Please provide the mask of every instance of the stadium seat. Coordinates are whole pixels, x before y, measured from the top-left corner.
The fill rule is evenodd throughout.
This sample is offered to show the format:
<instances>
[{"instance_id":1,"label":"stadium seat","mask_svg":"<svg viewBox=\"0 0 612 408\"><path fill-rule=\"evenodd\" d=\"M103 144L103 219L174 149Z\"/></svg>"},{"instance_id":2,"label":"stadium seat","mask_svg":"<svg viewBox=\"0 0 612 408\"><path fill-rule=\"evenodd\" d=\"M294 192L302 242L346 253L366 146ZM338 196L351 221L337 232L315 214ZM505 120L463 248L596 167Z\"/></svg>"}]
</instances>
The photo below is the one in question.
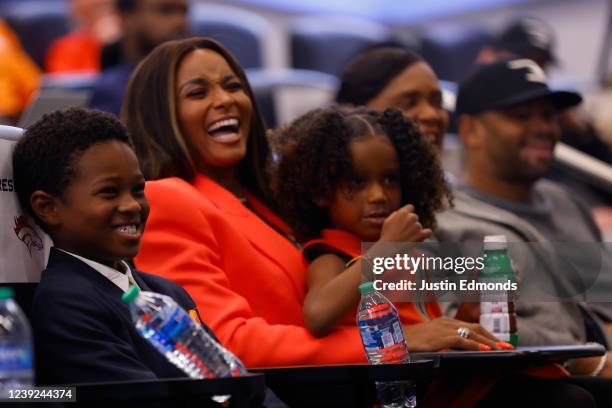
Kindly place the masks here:
<instances>
[{"instance_id":1,"label":"stadium seat","mask_svg":"<svg viewBox=\"0 0 612 408\"><path fill-rule=\"evenodd\" d=\"M12 168L12 152L15 144L21 134L21 129L7 126L0 126L0 253L0 286L12 286L16 293L16 299L25 312L29 311L36 284L40 279L40 275L46 264L51 244L51 240L20 207L14 187L14 182Z\"/></svg>"},{"instance_id":2,"label":"stadium seat","mask_svg":"<svg viewBox=\"0 0 612 408\"><path fill-rule=\"evenodd\" d=\"M325 73L313 71L292 69L278 69L274 70L247 70L247 75L263 116L269 129L290 121L310 110L328 105L333 99L338 86L338 78Z\"/></svg>"},{"instance_id":3,"label":"stadium seat","mask_svg":"<svg viewBox=\"0 0 612 408\"><path fill-rule=\"evenodd\" d=\"M197 3L192 6L189 13L191 31L194 36L211 37L223 44L238 60L244 68L259 68L263 66L264 43L269 28L266 20L258 14L235 7L222 5L213 5Z\"/></svg>"},{"instance_id":4,"label":"stadium seat","mask_svg":"<svg viewBox=\"0 0 612 408\"><path fill-rule=\"evenodd\" d=\"M440 79L458 82L462 80L469 71L475 60L481 47L490 42L492 38L490 33L483 29L472 25L465 25L453 24L451 25L446 25L431 29L422 34L421 52L423 57L432 67Z\"/></svg>"},{"instance_id":5,"label":"stadium seat","mask_svg":"<svg viewBox=\"0 0 612 408\"><path fill-rule=\"evenodd\" d=\"M296 19L290 23L289 30L291 49L292 68L320 71L340 77L341 71L352 56L363 49L379 43L388 41L391 37L390 31L384 26L371 21L353 18L327 17L307 17Z\"/></svg>"},{"instance_id":6,"label":"stadium seat","mask_svg":"<svg viewBox=\"0 0 612 408\"><path fill-rule=\"evenodd\" d=\"M98 74L96 73L55 73L53 74L44 74L41 78L41 88L50 89L83 90L92 91Z\"/></svg>"}]
</instances>

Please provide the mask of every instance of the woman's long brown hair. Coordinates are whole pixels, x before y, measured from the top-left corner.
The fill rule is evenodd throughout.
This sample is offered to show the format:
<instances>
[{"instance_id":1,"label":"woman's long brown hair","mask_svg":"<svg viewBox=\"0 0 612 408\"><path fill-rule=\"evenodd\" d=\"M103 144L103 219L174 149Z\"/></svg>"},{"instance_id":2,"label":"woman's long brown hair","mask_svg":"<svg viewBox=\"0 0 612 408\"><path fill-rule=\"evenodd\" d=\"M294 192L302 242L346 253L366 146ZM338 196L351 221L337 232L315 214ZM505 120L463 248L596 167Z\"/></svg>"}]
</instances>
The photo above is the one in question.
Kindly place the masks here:
<instances>
[{"instance_id":1,"label":"woman's long brown hair","mask_svg":"<svg viewBox=\"0 0 612 408\"><path fill-rule=\"evenodd\" d=\"M195 37L176 41L169 41L155 48L136 68L132 75L127 88L121 113L121 117L129 131L145 177L150 180L168 177L179 177L190 182L197 172L194 159L181 129L177 113L176 75L181 62L189 53L197 49L210 49L223 57L241 82L245 91L252 103L252 113L246 154L238 166L239 179L243 186L270 207L274 208L269 192L269 180L265 169L269 153L269 148L265 132L265 126L251 88L243 70L234 57L221 45L212 39Z\"/></svg>"}]
</instances>

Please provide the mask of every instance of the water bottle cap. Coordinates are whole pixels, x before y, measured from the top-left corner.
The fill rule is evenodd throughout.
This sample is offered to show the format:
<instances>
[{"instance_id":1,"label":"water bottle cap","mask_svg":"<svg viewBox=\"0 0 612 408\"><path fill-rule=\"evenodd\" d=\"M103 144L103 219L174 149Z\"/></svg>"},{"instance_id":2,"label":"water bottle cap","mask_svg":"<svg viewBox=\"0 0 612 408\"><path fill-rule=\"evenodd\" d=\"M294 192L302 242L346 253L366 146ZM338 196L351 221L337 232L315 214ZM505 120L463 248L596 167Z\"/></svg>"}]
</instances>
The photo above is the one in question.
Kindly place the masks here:
<instances>
[{"instance_id":1,"label":"water bottle cap","mask_svg":"<svg viewBox=\"0 0 612 408\"><path fill-rule=\"evenodd\" d=\"M359 285L359 290L361 294L366 294L375 291L374 284L373 282L367 282Z\"/></svg>"},{"instance_id":2,"label":"water bottle cap","mask_svg":"<svg viewBox=\"0 0 612 408\"><path fill-rule=\"evenodd\" d=\"M133 302L138 296L140 292L139 288L134 285L129 288L127 292L126 292L122 295L122 299L125 303L129 304Z\"/></svg>"},{"instance_id":3,"label":"water bottle cap","mask_svg":"<svg viewBox=\"0 0 612 408\"><path fill-rule=\"evenodd\" d=\"M3 300L10 299L14 298L14 291L12 288L8 287L0 287L0 300Z\"/></svg>"},{"instance_id":4,"label":"water bottle cap","mask_svg":"<svg viewBox=\"0 0 612 408\"><path fill-rule=\"evenodd\" d=\"M507 240L505 235L489 235L484 237L484 250L492 250L507 249Z\"/></svg>"}]
</instances>

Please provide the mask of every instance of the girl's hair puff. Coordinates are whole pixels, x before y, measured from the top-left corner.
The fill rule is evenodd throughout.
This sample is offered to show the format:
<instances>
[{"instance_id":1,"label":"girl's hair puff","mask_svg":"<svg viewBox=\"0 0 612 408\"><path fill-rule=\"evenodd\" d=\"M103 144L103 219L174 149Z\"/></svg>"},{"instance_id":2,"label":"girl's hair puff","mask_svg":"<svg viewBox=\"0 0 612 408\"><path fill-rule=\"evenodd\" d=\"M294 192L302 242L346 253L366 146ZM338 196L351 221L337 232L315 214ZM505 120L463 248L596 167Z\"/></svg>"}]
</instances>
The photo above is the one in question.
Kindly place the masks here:
<instances>
[{"instance_id":1,"label":"girl's hair puff","mask_svg":"<svg viewBox=\"0 0 612 408\"><path fill-rule=\"evenodd\" d=\"M275 137L279 152L279 162L274 168L274 193L286 219L293 228L298 239L302 241L318 237L323 229L332 227L327 211L322 203L333 198L338 188L350 178L354 168L349 146L353 139L377 135L386 135L392 143L398 155L402 192L402 205L412 203L423 227L435 227L435 212L443 208L446 201L453 201L434 147L422 136L416 124L393 108L380 112L366 108L348 108L330 107L309 112L288 125L279 129Z\"/></svg>"}]
</instances>

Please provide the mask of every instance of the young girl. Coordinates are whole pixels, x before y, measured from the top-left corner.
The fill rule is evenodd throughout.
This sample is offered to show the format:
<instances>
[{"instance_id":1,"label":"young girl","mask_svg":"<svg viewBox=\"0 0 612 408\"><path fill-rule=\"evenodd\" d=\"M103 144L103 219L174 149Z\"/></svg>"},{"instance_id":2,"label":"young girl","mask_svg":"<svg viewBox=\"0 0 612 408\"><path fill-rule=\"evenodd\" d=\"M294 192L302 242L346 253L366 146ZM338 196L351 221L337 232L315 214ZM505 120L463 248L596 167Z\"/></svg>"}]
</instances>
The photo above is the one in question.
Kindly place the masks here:
<instances>
[{"instance_id":1,"label":"young girl","mask_svg":"<svg viewBox=\"0 0 612 408\"><path fill-rule=\"evenodd\" d=\"M286 218L293 227L299 239L306 243L302 249L308 262L308 291L304 303L304 317L306 325L315 336L324 336L340 322L354 324L354 310L359 298L358 286L361 282L361 247L361 242L420 242L430 236L435 225L435 212L440 209L450 194L432 146L426 141L413 123L406 119L397 110L389 109L382 113L364 108L354 109L327 108L308 113L281 131L278 136L281 152L281 159L277 168L277 195L286 210ZM403 324L414 324L426 320L413 303L403 303L399 309ZM421 311L432 318L442 316L437 303L429 301ZM348 266L350 259L358 259Z\"/></svg>"}]
</instances>

